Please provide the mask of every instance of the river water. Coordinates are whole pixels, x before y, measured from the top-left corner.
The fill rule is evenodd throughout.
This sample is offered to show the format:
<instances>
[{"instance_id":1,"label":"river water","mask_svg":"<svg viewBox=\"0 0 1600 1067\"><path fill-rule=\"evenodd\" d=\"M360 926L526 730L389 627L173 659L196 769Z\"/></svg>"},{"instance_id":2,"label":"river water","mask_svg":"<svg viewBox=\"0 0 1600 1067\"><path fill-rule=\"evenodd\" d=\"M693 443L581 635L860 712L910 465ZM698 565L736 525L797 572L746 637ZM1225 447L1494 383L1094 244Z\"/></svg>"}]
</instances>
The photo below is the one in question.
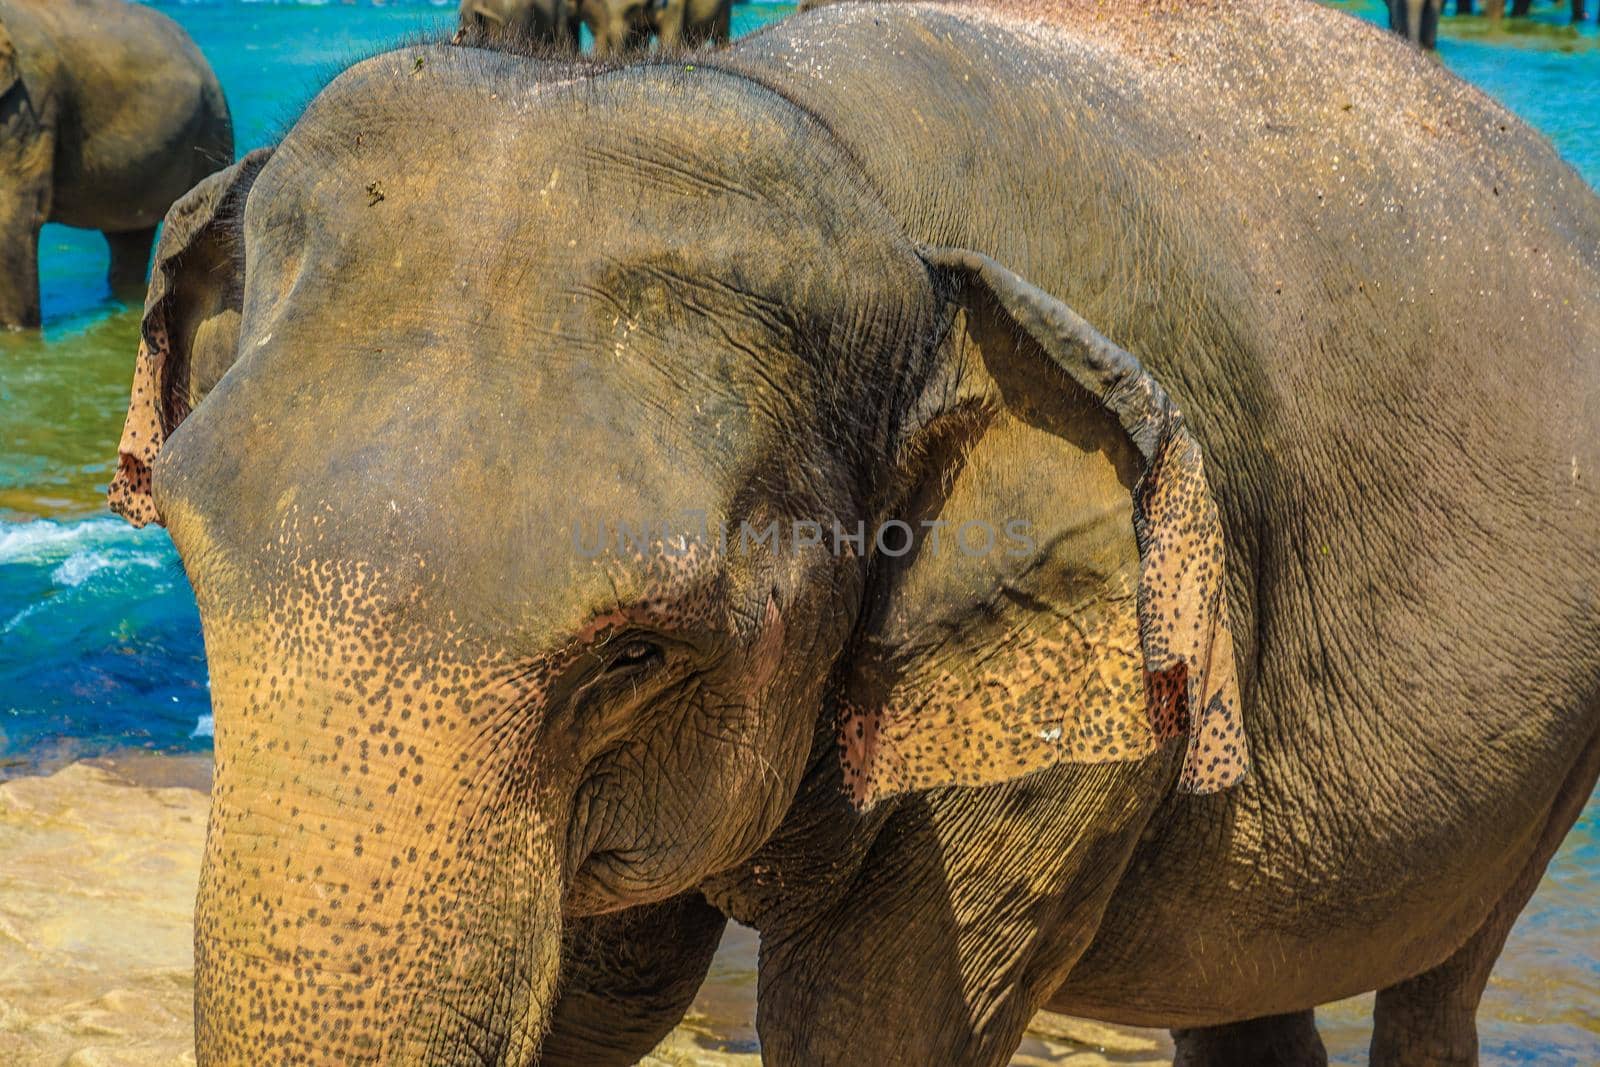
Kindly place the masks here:
<instances>
[{"instance_id":1,"label":"river water","mask_svg":"<svg viewBox=\"0 0 1600 1067\"><path fill-rule=\"evenodd\" d=\"M0 778L49 770L77 757L133 748L165 753L206 752L210 745L207 680L195 607L169 542L161 529L134 531L103 512L103 488L111 473L137 340L137 312L113 301L104 281L105 253L99 236L50 226L42 242L44 330L37 334L0 333ZM284 3L218 1L156 4L183 24L208 56L228 92L240 153L276 139L320 86L352 60L450 24L454 8L430 3ZM1591 804L1511 938L1482 1010L1486 1063L1600 1063L1600 805ZM1533 23L1496 29L1482 19L1446 19L1439 53L1445 65L1494 95L1547 134L1591 184L1600 185L1600 41L1593 26L1574 32L1555 8L1542 4ZM1324 1027L1337 1062L1360 1063L1368 1030L1362 1003L1349 1003L1324 1011ZM745 1010L750 975L724 963L717 980L733 1015ZM750 3L735 8L735 33L791 12L791 5ZM1364 0L1336 5L1368 19L1381 19L1381 5Z\"/></svg>"}]
</instances>

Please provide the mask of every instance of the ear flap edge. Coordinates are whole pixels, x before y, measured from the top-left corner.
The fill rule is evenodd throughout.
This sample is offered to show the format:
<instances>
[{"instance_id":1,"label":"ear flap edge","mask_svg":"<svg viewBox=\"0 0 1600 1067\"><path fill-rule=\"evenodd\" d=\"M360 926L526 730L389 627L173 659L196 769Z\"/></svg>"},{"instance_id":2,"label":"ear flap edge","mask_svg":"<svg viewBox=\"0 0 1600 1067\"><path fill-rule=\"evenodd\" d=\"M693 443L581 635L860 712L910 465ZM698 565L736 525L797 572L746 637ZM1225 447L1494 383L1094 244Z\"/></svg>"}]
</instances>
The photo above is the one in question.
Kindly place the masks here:
<instances>
[{"instance_id":1,"label":"ear flap edge","mask_svg":"<svg viewBox=\"0 0 1600 1067\"><path fill-rule=\"evenodd\" d=\"M1224 546L1220 517L1205 477L1200 447L1168 395L1134 356L1105 338L1067 305L979 253L956 249L920 250L936 280L969 315L988 322L979 349L986 363L994 351L1033 351L1075 383L1132 449L1120 491L1129 504L1128 520L1138 552L1137 572L1120 572L1126 607L1111 611L1106 600L1072 626L1095 639L1076 643L1049 634L1062 609L1059 601L1014 636L1029 652L1010 655L1030 675L989 674L953 697L956 686L888 686L875 682L883 660L907 655L899 644L874 652L875 635L866 635L846 688L840 739L847 784L858 808L907 789L1000 781L1057 763L1136 760L1185 733L1189 737L1177 788L1190 793L1212 793L1240 781L1248 766L1227 608ZM951 745L993 765L976 768L951 764ZM1097 665L1083 657L1095 648L1112 659ZM1077 733L1093 743L1068 746L1060 741ZM1030 690L1015 701L995 697L1007 691ZM1048 496L1032 498L1047 511L1057 510ZM1055 682L1041 689L1037 678L1053 675ZM1079 463L1064 453L1049 453L1058 460Z\"/></svg>"},{"instance_id":2,"label":"ear flap edge","mask_svg":"<svg viewBox=\"0 0 1600 1067\"><path fill-rule=\"evenodd\" d=\"M186 261L192 259L200 245L216 238L218 227L239 219L251 186L272 153L271 147L251 152L234 164L203 179L169 209L155 254L140 330L141 336L130 394L130 402L118 448L118 468L107 489L108 507L138 528L161 520L151 494L152 468L164 442L187 412L177 410L172 392L175 378L187 371L180 363L187 358L185 338L174 337L173 306L184 279ZM242 252L236 268L242 272Z\"/></svg>"}]
</instances>

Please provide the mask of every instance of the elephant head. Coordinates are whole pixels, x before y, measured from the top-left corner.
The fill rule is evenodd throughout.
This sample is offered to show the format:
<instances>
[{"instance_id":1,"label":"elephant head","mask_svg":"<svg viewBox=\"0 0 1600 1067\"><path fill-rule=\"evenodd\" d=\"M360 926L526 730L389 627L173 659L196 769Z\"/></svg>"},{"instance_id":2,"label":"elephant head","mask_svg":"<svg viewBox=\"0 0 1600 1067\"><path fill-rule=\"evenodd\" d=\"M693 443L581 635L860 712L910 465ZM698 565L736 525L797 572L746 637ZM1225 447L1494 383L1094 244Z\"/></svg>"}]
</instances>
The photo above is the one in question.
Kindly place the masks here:
<instances>
[{"instance_id":1,"label":"elephant head","mask_svg":"<svg viewBox=\"0 0 1600 1067\"><path fill-rule=\"evenodd\" d=\"M782 820L812 759L837 760L860 807L923 788L1002 781L1066 761L1135 760L1186 734L1185 789L1216 790L1243 772L1217 521L1196 441L1158 382L1058 301L984 255L912 242L824 130L773 94L715 69L654 64L536 85L525 61L450 49L380 56L344 74L314 102L283 143L200 185L168 218L149 299L112 506L136 522L165 522L197 592L211 671L218 761L196 922L197 1022L201 1063L259 1054L440 1063L533 1062L559 981L563 921L668 898L749 857ZM635 116L668 109L674 137ZM617 217L596 226L593 204L619 205ZM837 731L837 748L813 749L818 729Z\"/></svg>"},{"instance_id":2,"label":"elephant head","mask_svg":"<svg viewBox=\"0 0 1600 1067\"><path fill-rule=\"evenodd\" d=\"M461 0L458 16L460 28L457 40L466 43L519 41L528 44L549 46L564 52L575 52L578 48L576 0Z\"/></svg>"}]
</instances>

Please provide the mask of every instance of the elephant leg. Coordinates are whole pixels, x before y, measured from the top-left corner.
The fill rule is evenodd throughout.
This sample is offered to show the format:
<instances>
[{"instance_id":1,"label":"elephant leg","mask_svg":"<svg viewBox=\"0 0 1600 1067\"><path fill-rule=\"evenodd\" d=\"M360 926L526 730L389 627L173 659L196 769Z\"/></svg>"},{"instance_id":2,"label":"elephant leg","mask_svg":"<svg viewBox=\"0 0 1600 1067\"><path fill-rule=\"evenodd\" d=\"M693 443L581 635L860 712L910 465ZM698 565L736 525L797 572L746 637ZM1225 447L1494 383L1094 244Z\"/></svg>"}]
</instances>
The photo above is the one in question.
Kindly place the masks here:
<instances>
[{"instance_id":1,"label":"elephant leg","mask_svg":"<svg viewBox=\"0 0 1600 1067\"><path fill-rule=\"evenodd\" d=\"M143 305L150 254L156 230L152 227L142 230L104 234L110 253L108 279L114 295L125 302Z\"/></svg>"},{"instance_id":2,"label":"elephant leg","mask_svg":"<svg viewBox=\"0 0 1600 1067\"><path fill-rule=\"evenodd\" d=\"M903 799L876 836L857 872L820 906L782 906L756 924L762 935L757 1022L767 1067L855 1067L860 1064L960 1064L964 1067L1004 1067L1020 1043L1026 1027L1087 947L1154 808L1171 784L1177 762L1165 751L1141 763L1057 767L1029 778L990 787L939 790ZM788 872L780 861L765 870L764 885L815 882L817 873Z\"/></svg>"},{"instance_id":3,"label":"elephant leg","mask_svg":"<svg viewBox=\"0 0 1600 1067\"><path fill-rule=\"evenodd\" d=\"M50 163L54 149L54 138L45 133L30 132L23 121L16 93L0 97L0 328L29 328L38 326L41 320L38 251L40 230L49 217L52 200L52 175Z\"/></svg>"},{"instance_id":4,"label":"elephant leg","mask_svg":"<svg viewBox=\"0 0 1600 1067\"><path fill-rule=\"evenodd\" d=\"M1587 744L1558 795L1524 869L1475 934L1447 960L1422 974L1377 992L1370 1058L1371 1067L1470 1067L1478 1062L1478 1042L1475 1017L1480 998L1515 920L1534 893L1551 858L1578 817L1600 777L1600 736L1599 732Z\"/></svg>"},{"instance_id":5,"label":"elephant leg","mask_svg":"<svg viewBox=\"0 0 1600 1067\"><path fill-rule=\"evenodd\" d=\"M696 26L689 44L693 47L700 47L708 42L719 47L728 43L731 36L731 4L725 4L720 6L715 17Z\"/></svg>"},{"instance_id":6,"label":"elephant leg","mask_svg":"<svg viewBox=\"0 0 1600 1067\"><path fill-rule=\"evenodd\" d=\"M41 316L38 265L38 243L42 220L7 218L4 208L0 205L0 328L30 328L40 326Z\"/></svg>"},{"instance_id":7,"label":"elephant leg","mask_svg":"<svg viewBox=\"0 0 1600 1067\"><path fill-rule=\"evenodd\" d=\"M1430 50L1436 49L1437 43L1437 36L1440 8L1443 0L1424 0L1419 15L1420 20L1418 35L1419 42L1423 48Z\"/></svg>"},{"instance_id":8,"label":"elephant leg","mask_svg":"<svg viewBox=\"0 0 1600 1067\"><path fill-rule=\"evenodd\" d=\"M561 987L539 1061L545 1067L626 1067L639 1061L682 1019L704 979L726 923L726 917L706 903L700 893L690 893L665 902L607 915L566 921L564 925Z\"/></svg>"},{"instance_id":9,"label":"elephant leg","mask_svg":"<svg viewBox=\"0 0 1600 1067\"><path fill-rule=\"evenodd\" d=\"M1312 1009L1300 1012L1265 1017L1213 1027L1173 1030L1176 1051L1173 1067L1327 1067L1327 1055L1316 1026Z\"/></svg>"}]
</instances>

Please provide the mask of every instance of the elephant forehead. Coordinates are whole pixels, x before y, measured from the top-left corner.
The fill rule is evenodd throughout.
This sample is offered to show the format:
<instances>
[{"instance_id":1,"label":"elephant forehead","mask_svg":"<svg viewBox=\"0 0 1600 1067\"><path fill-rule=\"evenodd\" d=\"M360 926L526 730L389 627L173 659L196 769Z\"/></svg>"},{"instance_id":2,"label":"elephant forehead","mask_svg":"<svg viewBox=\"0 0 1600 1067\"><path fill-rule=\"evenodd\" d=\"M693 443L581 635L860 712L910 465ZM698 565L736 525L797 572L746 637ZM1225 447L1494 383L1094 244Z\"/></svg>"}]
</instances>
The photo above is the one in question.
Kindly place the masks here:
<instances>
[{"instance_id":1,"label":"elephant forehead","mask_svg":"<svg viewBox=\"0 0 1600 1067\"><path fill-rule=\"evenodd\" d=\"M513 239L531 256L546 248L606 247L639 233L674 237L696 246L717 232L737 232L752 250L765 239L788 257L837 263L840 251L898 231L843 149L817 121L778 95L739 76L698 64L642 63L619 68L549 63L473 49L435 46L389 53L355 66L322 92L292 129L257 188L282 179L312 204L295 204L292 190L280 207L338 221L335 231L425 239L438 251L500 248Z\"/></svg>"},{"instance_id":2,"label":"elephant forehead","mask_svg":"<svg viewBox=\"0 0 1600 1067\"><path fill-rule=\"evenodd\" d=\"M716 560L681 558L683 541L726 514L732 482L685 451L668 459L631 452L627 430L592 427L557 444L542 438L539 425L478 402L479 421L441 414L444 428L408 417L409 390L380 399L340 398L308 379L301 403L272 399L280 384L241 377L229 384L230 396L209 398L171 440L158 472L167 521L206 608L294 620L303 612L297 593L346 559L364 566L361 583L339 582L340 598L314 600L320 610L371 613L377 626L424 625L454 614L460 627L477 626L484 642L505 638L528 650L562 642L598 617L624 607L640 625L718 627L728 608L715 594ZM384 405L388 414L376 420L362 418L362 404ZM409 419L392 433L385 424Z\"/></svg>"}]
</instances>

